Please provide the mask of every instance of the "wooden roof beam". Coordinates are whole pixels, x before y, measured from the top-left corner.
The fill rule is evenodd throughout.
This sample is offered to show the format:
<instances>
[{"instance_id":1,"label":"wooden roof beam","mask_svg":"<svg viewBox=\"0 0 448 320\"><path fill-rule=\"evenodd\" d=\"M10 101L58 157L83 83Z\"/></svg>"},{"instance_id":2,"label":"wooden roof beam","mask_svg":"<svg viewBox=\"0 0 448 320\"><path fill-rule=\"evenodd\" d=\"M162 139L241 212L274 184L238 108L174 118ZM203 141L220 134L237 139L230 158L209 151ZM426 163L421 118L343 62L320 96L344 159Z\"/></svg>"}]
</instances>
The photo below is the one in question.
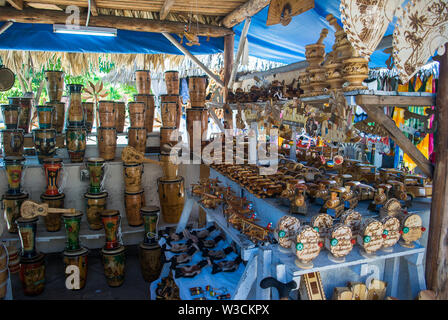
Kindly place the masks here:
<instances>
[{"instance_id":1,"label":"wooden roof beam","mask_svg":"<svg viewBox=\"0 0 448 320\"><path fill-rule=\"evenodd\" d=\"M165 0L165 1L161 9L160 14L160 20L164 20L166 18L175 2L175 0Z\"/></svg>"},{"instance_id":2,"label":"wooden roof beam","mask_svg":"<svg viewBox=\"0 0 448 320\"><path fill-rule=\"evenodd\" d=\"M23 10L23 0L7 0L8 3L16 9L19 10Z\"/></svg>"},{"instance_id":3,"label":"wooden roof beam","mask_svg":"<svg viewBox=\"0 0 448 320\"><path fill-rule=\"evenodd\" d=\"M106 27L133 31L161 33L165 32L169 33L180 34L184 33L185 23L180 22L164 21L126 17L99 15L98 16L90 17L89 26L94 27ZM21 23L56 24L66 24L67 15L63 12L50 10L28 9L20 11L8 8L0 10L0 21L7 21L9 20ZM194 31L197 31L196 35L200 36L221 37L234 33L231 29L218 26L199 24L195 25ZM86 15L81 15L80 20L80 25L85 25L86 19Z\"/></svg>"},{"instance_id":4,"label":"wooden roof beam","mask_svg":"<svg viewBox=\"0 0 448 320\"><path fill-rule=\"evenodd\" d=\"M243 21L248 17L251 17L260 11L267 6L270 2L270 0L250 0L226 16L222 20L222 25L227 28L231 28Z\"/></svg>"}]
</instances>

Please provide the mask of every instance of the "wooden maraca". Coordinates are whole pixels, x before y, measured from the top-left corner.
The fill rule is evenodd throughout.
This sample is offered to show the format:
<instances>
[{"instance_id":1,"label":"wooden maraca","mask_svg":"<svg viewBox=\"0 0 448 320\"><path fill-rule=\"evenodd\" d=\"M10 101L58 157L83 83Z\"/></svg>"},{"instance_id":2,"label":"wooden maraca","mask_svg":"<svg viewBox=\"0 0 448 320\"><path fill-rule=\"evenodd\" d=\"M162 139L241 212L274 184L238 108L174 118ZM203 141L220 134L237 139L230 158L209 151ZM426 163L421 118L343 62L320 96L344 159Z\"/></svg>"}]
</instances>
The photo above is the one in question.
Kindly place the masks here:
<instances>
[{"instance_id":1,"label":"wooden maraca","mask_svg":"<svg viewBox=\"0 0 448 320\"><path fill-rule=\"evenodd\" d=\"M62 213L75 214L76 210L74 208L70 209L56 208L50 208L48 204L44 203L40 204L30 200L25 200L21 206L20 211L22 217L28 219L30 219L39 216L45 216L49 213Z\"/></svg>"}]
</instances>

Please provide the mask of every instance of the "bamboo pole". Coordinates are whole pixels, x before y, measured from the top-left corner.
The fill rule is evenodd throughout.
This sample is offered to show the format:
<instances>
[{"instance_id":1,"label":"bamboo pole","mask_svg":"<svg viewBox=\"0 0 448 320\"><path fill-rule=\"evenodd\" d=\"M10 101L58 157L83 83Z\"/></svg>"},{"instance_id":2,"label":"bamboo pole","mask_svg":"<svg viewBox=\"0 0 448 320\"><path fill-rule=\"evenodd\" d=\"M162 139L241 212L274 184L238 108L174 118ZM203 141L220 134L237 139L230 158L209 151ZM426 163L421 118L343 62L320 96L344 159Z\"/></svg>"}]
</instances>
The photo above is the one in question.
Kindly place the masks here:
<instances>
[{"instance_id":1,"label":"bamboo pole","mask_svg":"<svg viewBox=\"0 0 448 320\"><path fill-rule=\"evenodd\" d=\"M215 80L216 83L222 87L224 87L224 83L200 61L186 49L173 37L168 33L164 32L161 33L175 46L183 53L187 56L194 62L210 77Z\"/></svg>"},{"instance_id":2,"label":"bamboo pole","mask_svg":"<svg viewBox=\"0 0 448 320\"><path fill-rule=\"evenodd\" d=\"M227 87L230 91L231 90L234 83L235 82L236 74L242 56L243 50L245 46L247 35L251 22L251 17L247 17L245 21L245 24L243 28L238 46L238 49L236 59L233 65L232 71L230 77L229 84L228 82Z\"/></svg>"}]
</instances>

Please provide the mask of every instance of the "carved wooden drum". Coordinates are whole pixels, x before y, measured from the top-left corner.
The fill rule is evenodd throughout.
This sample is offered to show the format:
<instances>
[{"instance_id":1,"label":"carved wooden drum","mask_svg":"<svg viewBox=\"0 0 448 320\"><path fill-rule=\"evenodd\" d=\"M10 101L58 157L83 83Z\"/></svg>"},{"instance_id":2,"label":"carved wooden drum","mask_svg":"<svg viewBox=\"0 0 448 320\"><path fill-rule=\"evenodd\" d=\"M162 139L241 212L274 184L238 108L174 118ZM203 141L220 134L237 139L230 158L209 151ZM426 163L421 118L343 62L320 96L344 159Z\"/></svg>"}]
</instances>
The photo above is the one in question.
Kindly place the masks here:
<instances>
[{"instance_id":1,"label":"carved wooden drum","mask_svg":"<svg viewBox=\"0 0 448 320\"><path fill-rule=\"evenodd\" d=\"M134 100L137 102L142 102L144 103L146 107L145 114L145 129L146 127L148 133L153 132L154 114L155 110L155 106L154 95L142 94L137 94L139 95L134 95Z\"/></svg>"},{"instance_id":2,"label":"carved wooden drum","mask_svg":"<svg viewBox=\"0 0 448 320\"><path fill-rule=\"evenodd\" d=\"M158 181L158 186L159 198L161 207L161 211L163 219L166 223L178 223L182 213L184 205L185 199L184 180L183 176L176 180L167 180L159 178Z\"/></svg>"},{"instance_id":3,"label":"carved wooden drum","mask_svg":"<svg viewBox=\"0 0 448 320\"><path fill-rule=\"evenodd\" d=\"M105 101L99 101L99 110L98 108L99 115L100 127L107 128L115 128L116 122L115 102L113 101L107 101L103 100Z\"/></svg>"},{"instance_id":4,"label":"carved wooden drum","mask_svg":"<svg viewBox=\"0 0 448 320\"><path fill-rule=\"evenodd\" d=\"M144 102L129 102L128 105L130 124L131 127L140 128L145 128L145 124L146 106Z\"/></svg>"},{"instance_id":5,"label":"carved wooden drum","mask_svg":"<svg viewBox=\"0 0 448 320\"><path fill-rule=\"evenodd\" d=\"M175 127L177 123L177 112L178 104L175 102L163 102L161 106L161 111L162 125L166 127Z\"/></svg>"},{"instance_id":6,"label":"carved wooden drum","mask_svg":"<svg viewBox=\"0 0 448 320\"><path fill-rule=\"evenodd\" d=\"M165 76L165 80L167 91L168 95L169 94L179 95L179 72L177 71L169 70L171 71L166 71L164 75Z\"/></svg>"},{"instance_id":7,"label":"carved wooden drum","mask_svg":"<svg viewBox=\"0 0 448 320\"><path fill-rule=\"evenodd\" d=\"M164 144L166 144L170 146L174 146L179 142L181 137L180 137L178 129L175 127L161 127L160 130L160 144L161 148Z\"/></svg>"},{"instance_id":8,"label":"carved wooden drum","mask_svg":"<svg viewBox=\"0 0 448 320\"><path fill-rule=\"evenodd\" d=\"M142 188L142 175L144 171L144 167L143 164L139 163L123 163L123 169L125 186L125 190L128 192L136 192L141 190Z\"/></svg>"},{"instance_id":9,"label":"carved wooden drum","mask_svg":"<svg viewBox=\"0 0 448 320\"><path fill-rule=\"evenodd\" d=\"M187 114L187 128L189 136L190 149L194 148L193 147L193 143L195 136L194 134L200 134L200 138L199 141L203 141L203 137L207 135L208 125L208 112L206 108L191 108L186 110ZM197 122L200 124L200 132L194 132L194 123Z\"/></svg>"},{"instance_id":10,"label":"carved wooden drum","mask_svg":"<svg viewBox=\"0 0 448 320\"><path fill-rule=\"evenodd\" d=\"M135 128L131 127L129 128L128 129L128 145L134 147L137 151L142 152L144 153L146 149L147 133L146 129L144 127L142 128Z\"/></svg>"},{"instance_id":11,"label":"carved wooden drum","mask_svg":"<svg viewBox=\"0 0 448 320\"><path fill-rule=\"evenodd\" d=\"M137 70L136 72L135 70L135 75L136 87L139 94L150 94L151 92L151 82L150 71L148 70Z\"/></svg>"},{"instance_id":12,"label":"carved wooden drum","mask_svg":"<svg viewBox=\"0 0 448 320\"><path fill-rule=\"evenodd\" d=\"M204 107L205 103L206 93L207 81L207 77L205 76L194 76L189 78L189 88L190 102L192 107Z\"/></svg>"},{"instance_id":13,"label":"carved wooden drum","mask_svg":"<svg viewBox=\"0 0 448 320\"><path fill-rule=\"evenodd\" d=\"M113 160L115 157L117 142L117 133L115 128L106 128L100 127L97 134L98 144L99 156L107 161Z\"/></svg>"},{"instance_id":14,"label":"carved wooden drum","mask_svg":"<svg viewBox=\"0 0 448 320\"><path fill-rule=\"evenodd\" d=\"M115 101L115 106L116 118L115 127L117 131L117 133L122 133L124 130L125 121L126 111L126 107L125 102L117 101L116 103Z\"/></svg>"},{"instance_id":15,"label":"carved wooden drum","mask_svg":"<svg viewBox=\"0 0 448 320\"><path fill-rule=\"evenodd\" d=\"M172 94L168 94L164 95L160 95L161 103L162 104L166 102L176 102L177 104L177 111L176 126L178 129L180 125L180 121L182 117L182 99L180 95Z\"/></svg>"}]
</instances>

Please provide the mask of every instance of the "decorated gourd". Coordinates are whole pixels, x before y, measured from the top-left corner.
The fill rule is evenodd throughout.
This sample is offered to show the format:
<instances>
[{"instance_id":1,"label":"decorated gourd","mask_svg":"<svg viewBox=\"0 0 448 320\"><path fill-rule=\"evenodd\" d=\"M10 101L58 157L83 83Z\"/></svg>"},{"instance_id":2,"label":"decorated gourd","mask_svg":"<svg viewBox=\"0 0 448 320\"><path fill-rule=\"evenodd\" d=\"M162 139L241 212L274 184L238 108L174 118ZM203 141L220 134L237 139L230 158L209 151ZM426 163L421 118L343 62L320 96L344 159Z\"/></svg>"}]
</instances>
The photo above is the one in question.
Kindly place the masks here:
<instances>
[{"instance_id":1,"label":"decorated gourd","mask_svg":"<svg viewBox=\"0 0 448 320\"><path fill-rule=\"evenodd\" d=\"M400 232L400 221L395 217L385 216L380 220L383 225L383 247L382 249L387 251L389 247L390 248L396 244L399 240L401 235Z\"/></svg>"},{"instance_id":2,"label":"decorated gourd","mask_svg":"<svg viewBox=\"0 0 448 320\"><path fill-rule=\"evenodd\" d=\"M341 262L345 261L345 256L349 254L353 247L356 241L352 240L352 234L351 230L349 226L338 223L333 226L328 232L325 241L325 245L326 249L330 252L329 258L334 261ZM340 260L338 261L331 258L333 257Z\"/></svg>"},{"instance_id":3,"label":"decorated gourd","mask_svg":"<svg viewBox=\"0 0 448 320\"><path fill-rule=\"evenodd\" d=\"M383 246L383 224L379 221L373 218L368 218L362 223L361 227L360 232L357 237L359 245L364 249L365 253L369 254L373 254Z\"/></svg>"},{"instance_id":4,"label":"decorated gourd","mask_svg":"<svg viewBox=\"0 0 448 320\"><path fill-rule=\"evenodd\" d=\"M276 231L274 235L279 244L280 248L289 249L294 245L294 237L296 236L297 232L300 227L300 222L297 218L290 216L284 216L278 220L277 224Z\"/></svg>"},{"instance_id":5,"label":"decorated gourd","mask_svg":"<svg viewBox=\"0 0 448 320\"><path fill-rule=\"evenodd\" d=\"M316 258L319 254L323 244L320 240L319 233L311 226L304 225L299 228L296 238L295 249L296 255L296 259L295 264L299 267L305 269L313 267L312 260Z\"/></svg>"},{"instance_id":6,"label":"decorated gourd","mask_svg":"<svg viewBox=\"0 0 448 320\"><path fill-rule=\"evenodd\" d=\"M416 214L409 214L403 213L397 216L400 221L400 228L401 238L400 245L405 247L412 248L416 245L412 243L418 240L422 237L423 233L426 229L422 225L422 220L420 216Z\"/></svg>"}]
</instances>

